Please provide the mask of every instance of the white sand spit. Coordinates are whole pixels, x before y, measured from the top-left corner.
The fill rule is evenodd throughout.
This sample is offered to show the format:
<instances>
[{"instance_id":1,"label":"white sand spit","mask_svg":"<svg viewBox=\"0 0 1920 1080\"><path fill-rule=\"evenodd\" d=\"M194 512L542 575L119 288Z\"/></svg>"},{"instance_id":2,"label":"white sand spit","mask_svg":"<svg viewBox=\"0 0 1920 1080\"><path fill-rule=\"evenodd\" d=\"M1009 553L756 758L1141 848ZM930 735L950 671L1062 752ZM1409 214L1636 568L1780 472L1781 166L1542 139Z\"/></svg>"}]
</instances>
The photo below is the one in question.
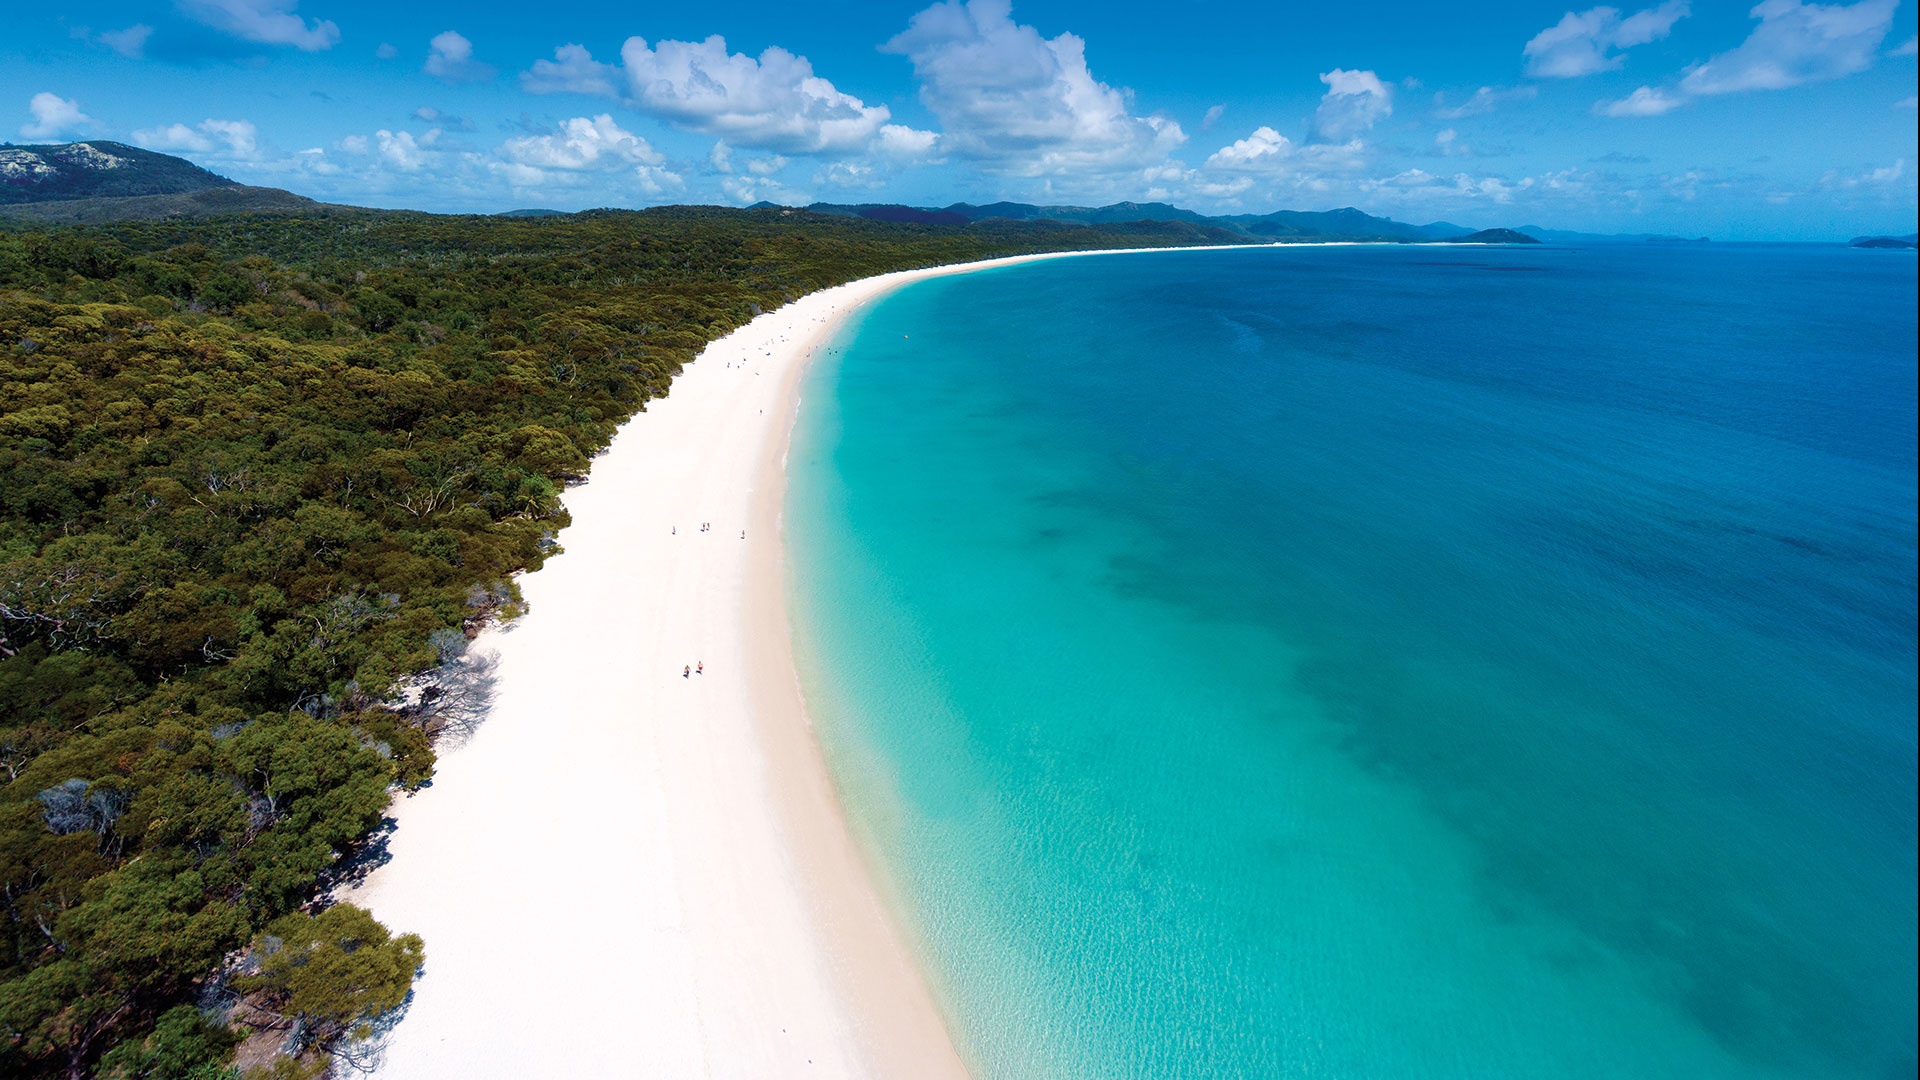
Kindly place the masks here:
<instances>
[{"instance_id":1,"label":"white sand spit","mask_svg":"<svg viewBox=\"0 0 1920 1080\"><path fill-rule=\"evenodd\" d=\"M390 927L424 935L429 959L409 1013L394 1031L379 1075L390 1080L560 1077L775 1080L786 1077L965 1078L942 1016L847 830L799 697L784 601L779 516L798 380L807 360L853 308L919 278L1021 261L1008 259L873 277L800 298L715 342L593 462L590 482L565 493L573 524L560 535L565 553L520 581L531 612L475 644L498 652L498 695L487 722L467 745L443 752L432 786L395 804L390 861L344 898L365 905Z\"/></svg>"}]
</instances>

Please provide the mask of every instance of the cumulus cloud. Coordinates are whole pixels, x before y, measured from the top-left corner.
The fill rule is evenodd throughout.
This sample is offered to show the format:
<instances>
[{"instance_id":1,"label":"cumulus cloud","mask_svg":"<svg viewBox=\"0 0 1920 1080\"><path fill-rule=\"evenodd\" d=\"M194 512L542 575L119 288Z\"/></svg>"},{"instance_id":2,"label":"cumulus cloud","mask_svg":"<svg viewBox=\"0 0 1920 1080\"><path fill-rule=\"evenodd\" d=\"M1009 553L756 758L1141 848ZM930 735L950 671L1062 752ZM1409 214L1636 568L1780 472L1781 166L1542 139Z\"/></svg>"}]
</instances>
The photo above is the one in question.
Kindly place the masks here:
<instances>
[{"instance_id":1,"label":"cumulus cloud","mask_svg":"<svg viewBox=\"0 0 1920 1080\"><path fill-rule=\"evenodd\" d=\"M1762 22L1739 47L1713 57L1685 74L1680 83L1682 92L1695 96L1754 90L1784 89L1805 83L1835 79L1863 71L1870 67L1891 25L1898 0L1866 0L1850 5L1805 4L1796 0L1765 0L1750 12Z\"/></svg>"},{"instance_id":2,"label":"cumulus cloud","mask_svg":"<svg viewBox=\"0 0 1920 1080\"><path fill-rule=\"evenodd\" d=\"M30 99L28 107L32 119L18 130L28 138L48 138L64 133L73 132L92 125L96 122L81 110L76 100L62 98L50 92L39 92Z\"/></svg>"},{"instance_id":3,"label":"cumulus cloud","mask_svg":"<svg viewBox=\"0 0 1920 1080\"><path fill-rule=\"evenodd\" d=\"M245 120L223 120L208 118L191 127L181 123L132 132L131 137L136 144L151 150L213 154L234 158L252 158L258 151L257 130L254 124Z\"/></svg>"},{"instance_id":4,"label":"cumulus cloud","mask_svg":"<svg viewBox=\"0 0 1920 1080\"><path fill-rule=\"evenodd\" d=\"M579 170L621 164L659 165L664 159L645 139L621 128L608 113L591 118L579 117L564 121L555 134L508 139L501 147L501 154L518 163L544 169Z\"/></svg>"},{"instance_id":5,"label":"cumulus cloud","mask_svg":"<svg viewBox=\"0 0 1920 1080\"><path fill-rule=\"evenodd\" d=\"M1661 115L1678 108L1686 102L1682 97L1664 90L1642 86L1625 98L1601 103L1595 107L1597 112L1610 117L1644 117Z\"/></svg>"},{"instance_id":6,"label":"cumulus cloud","mask_svg":"<svg viewBox=\"0 0 1920 1080\"><path fill-rule=\"evenodd\" d=\"M721 181L721 188L728 198L743 205L764 201L787 206L803 206L813 201L810 196L772 180L764 178L729 177Z\"/></svg>"},{"instance_id":7,"label":"cumulus cloud","mask_svg":"<svg viewBox=\"0 0 1920 1080\"><path fill-rule=\"evenodd\" d=\"M644 195L656 195L685 186L682 176L664 167L664 157L642 137L621 128L610 114L602 114L591 118L581 117L565 120L554 133L509 139L496 150L501 159L492 166L517 188L524 189L548 185L556 181L575 184L582 173L624 172Z\"/></svg>"},{"instance_id":8,"label":"cumulus cloud","mask_svg":"<svg viewBox=\"0 0 1920 1080\"><path fill-rule=\"evenodd\" d=\"M1267 169L1275 166L1291 157L1293 150L1291 142L1271 127L1261 126L1247 137L1219 149L1206 160L1205 167L1233 170Z\"/></svg>"},{"instance_id":9,"label":"cumulus cloud","mask_svg":"<svg viewBox=\"0 0 1920 1080\"><path fill-rule=\"evenodd\" d=\"M934 154L939 140L937 133L895 124L889 124L882 127L874 150L890 157L904 160L925 159Z\"/></svg>"},{"instance_id":10,"label":"cumulus cloud","mask_svg":"<svg viewBox=\"0 0 1920 1080\"><path fill-rule=\"evenodd\" d=\"M398 55L398 51L397 47L388 42L382 42L375 50L375 55L377 59L386 60L393 59Z\"/></svg>"},{"instance_id":11,"label":"cumulus cloud","mask_svg":"<svg viewBox=\"0 0 1920 1080\"><path fill-rule=\"evenodd\" d=\"M477 82L492 79L495 69L474 59L472 43L462 35L452 30L447 30L433 37L429 44L429 52L422 70L427 74L447 83Z\"/></svg>"},{"instance_id":12,"label":"cumulus cloud","mask_svg":"<svg viewBox=\"0 0 1920 1080\"><path fill-rule=\"evenodd\" d=\"M876 189L884 186L885 182L872 165L855 160L833 162L815 173L811 181L816 187L825 186L844 188L857 188Z\"/></svg>"},{"instance_id":13,"label":"cumulus cloud","mask_svg":"<svg viewBox=\"0 0 1920 1080\"><path fill-rule=\"evenodd\" d=\"M1315 142L1334 143L1345 141L1370 129L1392 113L1391 91L1373 71L1335 69L1319 77L1328 87L1314 116L1313 137Z\"/></svg>"},{"instance_id":14,"label":"cumulus cloud","mask_svg":"<svg viewBox=\"0 0 1920 1080\"><path fill-rule=\"evenodd\" d=\"M1502 101L1534 98L1538 91L1532 86L1505 88L1482 86L1463 103L1450 107L1439 104L1445 99L1440 95L1436 95L1436 109L1434 115L1439 119L1453 120L1491 113Z\"/></svg>"},{"instance_id":15,"label":"cumulus cloud","mask_svg":"<svg viewBox=\"0 0 1920 1080\"><path fill-rule=\"evenodd\" d=\"M767 48L757 58L728 52L724 39L716 34L700 42L661 41L652 45L638 36L624 43L619 66L595 62L586 48L572 44L556 50L554 61L540 61L522 76L522 87L534 93L574 92L622 98L629 106L693 131L719 136L738 144L792 153L840 152L865 148L891 117L886 106L869 106L815 74L808 60L778 47Z\"/></svg>"},{"instance_id":16,"label":"cumulus cloud","mask_svg":"<svg viewBox=\"0 0 1920 1080\"><path fill-rule=\"evenodd\" d=\"M428 151L437 139L438 131L433 129L419 139L405 131L394 132L383 129L375 133L376 142L375 155L383 163L404 172L416 171L426 164Z\"/></svg>"},{"instance_id":17,"label":"cumulus cloud","mask_svg":"<svg viewBox=\"0 0 1920 1080\"><path fill-rule=\"evenodd\" d=\"M187 16L214 28L245 40L265 44L290 45L303 51L321 51L331 48L340 38L338 27L330 20L316 20L310 23L294 13L298 0L178 0L178 7Z\"/></svg>"},{"instance_id":18,"label":"cumulus cloud","mask_svg":"<svg viewBox=\"0 0 1920 1080\"><path fill-rule=\"evenodd\" d=\"M568 43L555 49L555 60L537 60L529 70L520 75L521 86L530 92L543 94L569 92L614 98L621 97L619 71L614 65L596 62L584 46Z\"/></svg>"},{"instance_id":19,"label":"cumulus cloud","mask_svg":"<svg viewBox=\"0 0 1920 1080\"><path fill-rule=\"evenodd\" d=\"M991 171L1028 176L1114 172L1161 160L1187 138L1174 120L1132 115L1128 94L1095 79L1087 66L1084 40L1070 33L1044 39L1034 27L1013 22L1009 0L944 0L914 15L906 29L882 46L883 51L906 56L914 66L922 102L941 120L943 149L974 160Z\"/></svg>"},{"instance_id":20,"label":"cumulus cloud","mask_svg":"<svg viewBox=\"0 0 1920 1080\"><path fill-rule=\"evenodd\" d=\"M154 27L144 24L136 24L121 30L100 33L97 38L99 42L123 57L130 59L140 59L144 57L145 44L154 32Z\"/></svg>"},{"instance_id":21,"label":"cumulus cloud","mask_svg":"<svg viewBox=\"0 0 1920 1080\"><path fill-rule=\"evenodd\" d=\"M1616 7L1596 7L1580 13L1567 12L1557 24L1537 34L1523 49L1527 75L1544 78L1575 78L1621 67L1624 57L1617 52L1667 37L1673 25L1691 12L1687 0L1669 0L1658 7L1643 10L1624 18Z\"/></svg>"},{"instance_id":22,"label":"cumulus cloud","mask_svg":"<svg viewBox=\"0 0 1920 1080\"><path fill-rule=\"evenodd\" d=\"M1211 130L1225 114L1227 107L1223 104L1216 104L1207 108L1199 127L1202 132Z\"/></svg>"}]
</instances>

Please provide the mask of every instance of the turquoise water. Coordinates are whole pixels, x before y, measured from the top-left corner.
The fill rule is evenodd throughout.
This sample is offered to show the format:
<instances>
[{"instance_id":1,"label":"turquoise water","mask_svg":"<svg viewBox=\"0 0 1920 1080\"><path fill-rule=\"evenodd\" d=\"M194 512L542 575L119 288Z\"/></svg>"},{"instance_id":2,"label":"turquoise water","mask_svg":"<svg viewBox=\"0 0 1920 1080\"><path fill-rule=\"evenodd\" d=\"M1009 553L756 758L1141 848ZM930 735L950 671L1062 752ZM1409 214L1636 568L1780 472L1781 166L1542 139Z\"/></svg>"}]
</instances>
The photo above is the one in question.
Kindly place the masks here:
<instances>
[{"instance_id":1,"label":"turquoise water","mask_svg":"<svg viewBox=\"0 0 1920 1080\"><path fill-rule=\"evenodd\" d=\"M801 671L838 783L886 873L978 1079L1913 1077L1916 1066L1916 261L1909 255L1811 246L1582 249L1331 248L1146 254L1053 261L916 284L874 306L806 382L787 513Z\"/></svg>"}]
</instances>

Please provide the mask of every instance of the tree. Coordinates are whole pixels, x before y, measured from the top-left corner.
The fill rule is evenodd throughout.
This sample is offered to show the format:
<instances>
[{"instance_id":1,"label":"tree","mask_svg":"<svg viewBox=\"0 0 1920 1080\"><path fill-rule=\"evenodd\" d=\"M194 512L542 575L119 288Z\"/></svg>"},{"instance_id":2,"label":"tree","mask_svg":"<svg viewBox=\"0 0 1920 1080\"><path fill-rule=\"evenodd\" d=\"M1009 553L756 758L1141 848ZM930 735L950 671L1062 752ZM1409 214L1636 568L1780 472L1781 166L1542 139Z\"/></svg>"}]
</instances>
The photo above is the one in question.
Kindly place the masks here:
<instances>
[{"instance_id":1,"label":"tree","mask_svg":"<svg viewBox=\"0 0 1920 1080\"><path fill-rule=\"evenodd\" d=\"M261 991L280 1013L298 1024L311 1041L322 1046L369 1037L377 1020L400 1008L409 995L413 979L425 961L422 938L411 933L395 937L365 910L350 904L336 904L315 916L301 911L278 919L254 942L251 952L259 971L235 982L240 989Z\"/></svg>"},{"instance_id":2,"label":"tree","mask_svg":"<svg viewBox=\"0 0 1920 1080\"><path fill-rule=\"evenodd\" d=\"M224 1080L229 1074L225 1062L240 1038L233 1030L190 1005L180 1005L163 1014L148 1037L126 1041L103 1056L98 1073L102 1080Z\"/></svg>"}]
</instances>

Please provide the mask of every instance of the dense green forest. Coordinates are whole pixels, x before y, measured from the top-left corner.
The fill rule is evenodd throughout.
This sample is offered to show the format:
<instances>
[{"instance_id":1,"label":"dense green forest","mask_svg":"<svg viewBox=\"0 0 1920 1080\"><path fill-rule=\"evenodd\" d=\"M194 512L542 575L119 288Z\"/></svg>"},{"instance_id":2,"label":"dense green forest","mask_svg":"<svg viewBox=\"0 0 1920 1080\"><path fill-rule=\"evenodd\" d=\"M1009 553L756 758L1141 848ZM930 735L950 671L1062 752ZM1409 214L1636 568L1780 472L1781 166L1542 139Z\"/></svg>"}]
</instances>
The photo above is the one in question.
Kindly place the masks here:
<instances>
[{"instance_id":1,"label":"dense green forest","mask_svg":"<svg viewBox=\"0 0 1920 1080\"><path fill-rule=\"evenodd\" d=\"M392 794L431 777L436 736L465 725L458 672L466 639L486 621L516 613L514 575L557 553L561 490L705 343L797 295L875 273L1026 251L1219 242L1233 235L1184 223L905 225L782 211L685 208L524 219L367 212L289 217L248 216L73 228L0 225L0 859L0 1077L226 1078L236 1044L269 1047L267 1076L311 1075L402 1001L429 943L390 931L326 894L368 850Z\"/></svg>"}]
</instances>

